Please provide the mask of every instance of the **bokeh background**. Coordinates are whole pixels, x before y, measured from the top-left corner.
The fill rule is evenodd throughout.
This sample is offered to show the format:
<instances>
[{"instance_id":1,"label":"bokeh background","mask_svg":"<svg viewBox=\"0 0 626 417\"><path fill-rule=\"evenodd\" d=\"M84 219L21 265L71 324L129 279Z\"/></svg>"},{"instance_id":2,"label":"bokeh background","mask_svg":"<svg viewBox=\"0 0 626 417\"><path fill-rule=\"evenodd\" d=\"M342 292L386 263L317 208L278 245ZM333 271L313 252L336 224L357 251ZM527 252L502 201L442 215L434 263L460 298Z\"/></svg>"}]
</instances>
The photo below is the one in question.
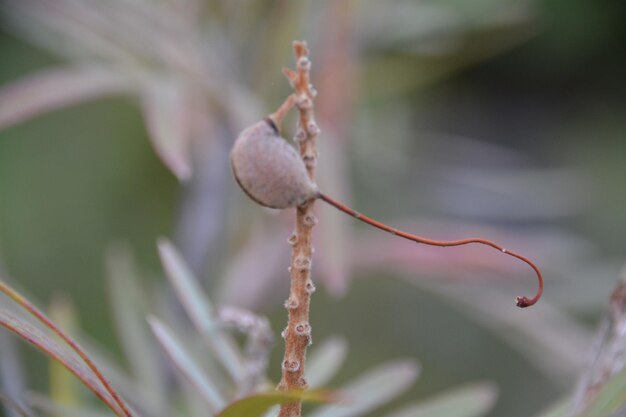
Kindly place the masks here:
<instances>
[{"instance_id":1,"label":"bokeh background","mask_svg":"<svg viewBox=\"0 0 626 417\"><path fill-rule=\"evenodd\" d=\"M368 228L325 207L319 207L314 276L319 283L310 314L316 342L338 334L348 341L349 355L332 386L339 386L375 363L395 357L414 357L423 368L419 379L398 403L419 399L471 381L494 381L500 394L491 416L531 416L571 391L584 366L596 328L619 277L626 248L626 53L626 4L622 1L550 0L332 1L58 0L6 0L0 3L0 188L0 257L3 275L43 305L62 294L75 304L81 329L124 361L112 322L105 263L112 246L123 244L134 254L146 291L166 290L155 244L160 236L172 238L215 303L241 306L269 317L276 335L287 321L282 304L288 293L288 255L293 213L278 213L257 207L238 190L228 167L228 150L238 132L274 109L290 91L279 69L292 65L291 41L306 38L311 50L320 136L319 184L327 193L380 220L436 239L482 235L533 258L545 272L546 297L535 309L516 310L512 297L534 291L533 273L521 263L485 248L440 249L416 246ZM47 391L47 362L26 348L21 351L30 389ZM278 380L282 345L275 343L268 374ZM287 119L285 137L294 133L294 117Z\"/></svg>"}]
</instances>

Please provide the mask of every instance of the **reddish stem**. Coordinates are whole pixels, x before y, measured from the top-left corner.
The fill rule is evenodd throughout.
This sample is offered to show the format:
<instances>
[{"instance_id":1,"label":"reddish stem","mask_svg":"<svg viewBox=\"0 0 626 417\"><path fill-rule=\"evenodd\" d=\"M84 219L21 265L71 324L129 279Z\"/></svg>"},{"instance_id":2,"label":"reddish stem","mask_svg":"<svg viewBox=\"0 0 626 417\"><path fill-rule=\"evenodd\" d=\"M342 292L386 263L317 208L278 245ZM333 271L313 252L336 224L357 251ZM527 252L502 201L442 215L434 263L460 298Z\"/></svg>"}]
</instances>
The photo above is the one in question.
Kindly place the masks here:
<instances>
[{"instance_id":1,"label":"reddish stem","mask_svg":"<svg viewBox=\"0 0 626 417\"><path fill-rule=\"evenodd\" d=\"M472 238L448 241L444 241L434 240L415 235L396 229L364 215L341 203L324 194L320 193L318 197L339 210L367 224L387 232L401 237L414 242L433 246L446 247L458 246L475 243L489 246L505 254L512 256L521 260L527 264L535 271L538 281L538 289L536 295L530 299L525 296L516 297L516 306L523 308L534 305L540 298L543 292L543 278L540 270L531 260L521 255L507 249L489 240L478 238Z\"/></svg>"}]
</instances>

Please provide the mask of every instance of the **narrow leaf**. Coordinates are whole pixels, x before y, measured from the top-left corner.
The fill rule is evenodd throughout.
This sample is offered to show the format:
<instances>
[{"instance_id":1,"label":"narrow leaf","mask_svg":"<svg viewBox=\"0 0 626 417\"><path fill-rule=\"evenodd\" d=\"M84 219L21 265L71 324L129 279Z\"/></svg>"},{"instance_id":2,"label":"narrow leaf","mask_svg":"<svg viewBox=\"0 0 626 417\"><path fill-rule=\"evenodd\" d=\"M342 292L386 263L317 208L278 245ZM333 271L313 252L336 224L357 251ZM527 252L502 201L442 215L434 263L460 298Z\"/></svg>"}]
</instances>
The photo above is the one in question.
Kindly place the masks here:
<instances>
[{"instance_id":1,"label":"narrow leaf","mask_svg":"<svg viewBox=\"0 0 626 417\"><path fill-rule=\"evenodd\" d=\"M192 176L189 146L191 132L189 116L187 106L187 99L184 90L181 86L167 80L158 80L146 89L142 101L142 105L145 123L151 140L158 155L169 169L182 181L188 180Z\"/></svg>"},{"instance_id":2,"label":"narrow leaf","mask_svg":"<svg viewBox=\"0 0 626 417\"><path fill-rule=\"evenodd\" d=\"M114 71L100 67L68 67L44 70L9 84L0 89L0 130L43 113L106 95L112 95L130 91L130 85L127 79Z\"/></svg>"},{"instance_id":3,"label":"narrow leaf","mask_svg":"<svg viewBox=\"0 0 626 417\"><path fill-rule=\"evenodd\" d=\"M25 390L25 381L24 372L21 359L15 344L15 340L9 332L4 331L0 331L0 387L2 394L7 401L5 401L6 407L4 408L9 408L11 403L17 403L18 407L24 408L19 399ZM17 417L19 412L7 409L5 414L9 417Z\"/></svg>"},{"instance_id":4,"label":"narrow leaf","mask_svg":"<svg viewBox=\"0 0 626 417\"><path fill-rule=\"evenodd\" d=\"M0 280L0 291L20 306L65 342L81 359L83 364L87 366L91 372L98 380L113 399L116 405L113 411L120 410L125 417L132 417L132 414L125 402L111 385L92 360L78 344L78 343L64 332L54 323L40 310L21 294Z\"/></svg>"},{"instance_id":5,"label":"narrow leaf","mask_svg":"<svg viewBox=\"0 0 626 417\"><path fill-rule=\"evenodd\" d=\"M581 415L581 417L604 417L609 416L618 411L623 409L626 405L626 371L622 371L610 380L610 381L605 384L586 409Z\"/></svg>"},{"instance_id":6,"label":"narrow leaf","mask_svg":"<svg viewBox=\"0 0 626 417\"><path fill-rule=\"evenodd\" d=\"M213 411L217 411L224 407L226 403L216 386L194 361L188 352L184 349L179 341L173 334L167 326L154 317L150 317L148 320L156 337L178 369L199 392Z\"/></svg>"},{"instance_id":7,"label":"narrow leaf","mask_svg":"<svg viewBox=\"0 0 626 417\"><path fill-rule=\"evenodd\" d=\"M66 370L65 367L55 360L49 360L49 367L50 393L51 398L55 403L70 406L79 404L81 392L77 390L78 387L77 382L73 375ZM73 335L77 326L75 310L68 299L61 297L54 297L49 308L49 313L52 320L71 334ZM57 417L64 417L60 413L53 413L52 416Z\"/></svg>"},{"instance_id":8,"label":"narrow leaf","mask_svg":"<svg viewBox=\"0 0 626 417\"><path fill-rule=\"evenodd\" d=\"M271 406L263 415L263 417L276 417L279 415L280 409L280 405L273 405L275 406Z\"/></svg>"},{"instance_id":9,"label":"narrow leaf","mask_svg":"<svg viewBox=\"0 0 626 417\"><path fill-rule=\"evenodd\" d=\"M620 379L624 381L624 376L619 375L625 371L626 365L624 354L626 347L626 334L624 330L624 324L626 320L626 268L621 273L621 278L611 294L607 308L593 342L590 356L584 369L579 378L577 386L571 399L571 405L570 414L580 414L602 396L606 396L603 389L607 388L608 392L613 391L611 395L618 396L618 391L626 389L626 385L618 385L611 388L606 387L607 383L614 381L613 384L619 384ZM621 395L621 399L614 402L605 397L607 406L618 409L626 399L626 395ZM613 405L609 406L610 401Z\"/></svg>"},{"instance_id":10,"label":"narrow leaf","mask_svg":"<svg viewBox=\"0 0 626 417\"><path fill-rule=\"evenodd\" d=\"M110 294L112 305L112 313L125 356L128 360L131 373L142 388L153 394L153 400L158 408L164 409L166 400L164 381L161 371L159 356L154 344L154 340L145 319L148 312L148 301L145 296L146 291L141 288L132 255L129 248L123 245L116 245L107 252L106 263Z\"/></svg>"},{"instance_id":11,"label":"narrow leaf","mask_svg":"<svg viewBox=\"0 0 626 417\"><path fill-rule=\"evenodd\" d=\"M124 394L124 398L132 398L133 405L137 412L147 416L156 417L169 417L173 414L168 406L162 406L163 403L169 404L168 396L163 396L163 398L155 398L161 394L149 390L146 386L138 383L132 376L128 374L129 370L122 366L112 354L104 349L102 345L90 339L85 335L79 335L79 339L81 343L90 353L90 355L103 371L114 386L118 388L119 392ZM159 379L163 381L167 381L167 369L162 366L160 368ZM150 337L154 343L152 332L150 332Z\"/></svg>"},{"instance_id":12,"label":"narrow leaf","mask_svg":"<svg viewBox=\"0 0 626 417\"><path fill-rule=\"evenodd\" d=\"M495 403L497 396L497 389L493 384L487 383L479 383L446 392L433 398L425 400L416 404L408 406L397 412L391 414L387 417L479 417L484 415L492 409Z\"/></svg>"},{"instance_id":13,"label":"narrow leaf","mask_svg":"<svg viewBox=\"0 0 626 417\"><path fill-rule=\"evenodd\" d=\"M335 395L333 392L325 390L308 390L306 391L298 391L284 392L274 391L252 395L237 401L231 404L225 409L219 413L217 417L261 417L270 408L275 405L296 401L323 403L334 401Z\"/></svg>"},{"instance_id":14,"label":"narrow leaf","mask_svg":"<svg viewBox=\"0 0 626 417\"><path fill-rule=\"evenodd\" d=\"M62 364L71 372L88 388L112 410L120 417L125 415L119 410L112 397L104 388L93 372L85 365L78 361L74 356L48 337L42 332L27 322L15 316L11 313L5 310L0 310L0 325L15 333L23 339L33 345L52 358Z\"/></svg>"},{"instance_id":15,"label":"narrow leaf","mask_svg":"<svg viewBox=\"0 0 626 417\"><path fill-rule=\"evenodd\" d=\"M1 393L0 394L0 404L3 404L6 410L9 417L12 417L13 415L21 417L33 417L32 413L27 410L17 401Z\"/></svg>"},{"instance_id":16,"label":"narrow leaf","mask_svg":"<svg viewBox=\"0 0 626 417\"><path fill-rule=\"evenodd\" d=\"M367 414L406 391L416 379L419 373L419 367L413 360L398 360L380 366L362 376L350 384L341 391L346 400L345 404L325 406L311 414L310 417L355 417Z\"/></svg>"},{"instance_id":17,"label":"narrow leaf","mask_svg":"<svg viewBox=\"0 0 626 417\"><path fill-rule=\"evenodd\" d=\"M316 346L311 351L307 360L307 381L311 387L319 387L325 385L334 377L341 367L347 354L347 343L345 339L341 337L333 337Z\"/></svg>"},{"instance_id":18,"label":"narrow leaf","mask_svg":"<svg viewBox=\"0 0 626 417\"><path fill-rule=\"evenodd\" d=\"M213 307L190 270L185 263L181 256L168 240L161 239L158 244L160 257L169 279L182 305L196 328L202 336L217 358L236 382L246 381L247 373L244 367L241 355L233 341L220 329L216 314Z\"/></svg>"}]
</instances>

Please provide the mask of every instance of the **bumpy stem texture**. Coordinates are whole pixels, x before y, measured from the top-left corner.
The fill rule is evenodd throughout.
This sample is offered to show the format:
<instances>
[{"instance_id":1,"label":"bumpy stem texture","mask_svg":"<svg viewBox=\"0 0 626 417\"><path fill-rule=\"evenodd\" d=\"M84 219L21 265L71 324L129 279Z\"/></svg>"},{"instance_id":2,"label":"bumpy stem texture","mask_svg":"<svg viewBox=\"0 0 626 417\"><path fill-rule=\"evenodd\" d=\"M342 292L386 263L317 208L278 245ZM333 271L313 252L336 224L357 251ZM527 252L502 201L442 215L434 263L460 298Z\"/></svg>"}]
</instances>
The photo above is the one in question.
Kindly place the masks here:
<instances>
[{"instance_id":1,"label":"bumpy stem texture","mask_svg":"<svg viewBox=\"0 0 626 417\"><path fill-rule=\"evenodd\" d=\"M309 323L309 308L311 294L316 290L311 278L311 273L313 249L312 244L312 229L318 221L313 213L314 199L306 204L296 209L296 224L294 233L288 241L292 245L291 264L290 268L291 284L290 294L285 303L288 313L288 324L283 333L285 341L285 352L282 364L282 377L278 387L279 390L300 390L308 388L305 376L305 363L307 347L311 344L311 327ZM295 138L310 178L315 180L315 167L317 159L316 139L320 131L315 121L313 101L316 93L309 81L310 62L307 45L305 41L296 41L293 45L296 61L296 71L283 68L283 72L289 80L294 90L295 103L299 111L299 115ZM282 405L279 417L299 417L301 413L301 402L294 402Z\"/></svg>"}]
</instances>

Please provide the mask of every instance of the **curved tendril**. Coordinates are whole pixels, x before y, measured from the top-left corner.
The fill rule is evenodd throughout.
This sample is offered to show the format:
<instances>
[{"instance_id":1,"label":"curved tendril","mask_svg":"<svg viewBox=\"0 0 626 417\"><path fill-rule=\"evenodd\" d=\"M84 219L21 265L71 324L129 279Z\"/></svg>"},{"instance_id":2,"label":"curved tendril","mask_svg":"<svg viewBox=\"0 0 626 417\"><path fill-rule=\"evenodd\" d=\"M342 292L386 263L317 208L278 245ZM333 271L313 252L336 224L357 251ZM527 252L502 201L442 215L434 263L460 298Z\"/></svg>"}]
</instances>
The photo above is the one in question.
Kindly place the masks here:
<instances>
[{"instance_id":1,"label":"curved tendril","mask_svg":"<svg viewBox=\"0 0 626 417\"><path fill-rule=\"evenodd\" d=\"M515 297L516 305L521 308L532 306L540 299L543 292L543 278L540 270L531 260L521 255L507 249L489 240L478 238L473 238L449 241L444 241L434 240L411 234L391 227L367 216L361 214L347 206L321 193L317 196L339 210L367 224L392 234L414 242L434 246L443 247L460 246L474 243L489 246L503 253L516 258L528 264L535 271L538 281L538 289L535 296L531 298L524 296Z\"/></svg>"}]
</instances>

